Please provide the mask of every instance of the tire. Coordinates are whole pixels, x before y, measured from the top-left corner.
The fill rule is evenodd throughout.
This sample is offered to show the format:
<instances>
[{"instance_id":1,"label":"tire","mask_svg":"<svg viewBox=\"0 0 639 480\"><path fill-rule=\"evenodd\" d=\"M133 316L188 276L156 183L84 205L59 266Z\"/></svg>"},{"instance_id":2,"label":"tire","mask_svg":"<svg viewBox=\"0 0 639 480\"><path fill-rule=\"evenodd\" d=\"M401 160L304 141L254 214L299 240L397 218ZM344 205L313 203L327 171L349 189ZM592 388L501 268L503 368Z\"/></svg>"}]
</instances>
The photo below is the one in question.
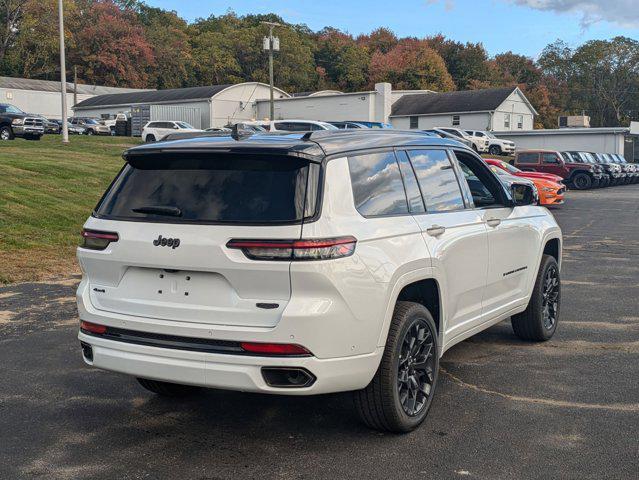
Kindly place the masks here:
<instances>
[{"instance_id":1,"label":"tire","mask_svg":"<svg viewBox=\"0 0 639 480\"><path fill-rule=\"evenodd\" d=\"M430 312L422 305L411 302L398 301L395 307L383 356L377 371L369 385L364 389L353 393L355 408L363 423L376 430L400 433L408 432L418 427L425 419L429 411L436 388L439 364L437 330ZM410 338L418 340L410 344Z\"/></svg>"},{"instance_id":2,"label":"tire","mask_svg":"<svg viewBox=\"0 0 639 480\"><path fill-rule=\"evenodd\" d=\"M501 147L498 145L493 145L489 147L488 153L492 155L501 155L502 153Z\"/></svg>"},{"instance_id":3,"label":"tire","mask_svg":"<svg viewBox=\"0 0 639 480\"><path fill-rule=\"evenodd\" d=\"M199 390L199 388L194 386L177 384L141 378L137 378L137 380L142 387L151 392L162 396L173 397L182 397L190 395Z\"/></svg>"},{"instance_id":4,"label":"tire","mask_svg":"<svg viewBox=\"0 0 639 480\"><path fill-rule=\"evenodd\" d=\"M11 127L7 126L2 126L0 129L0 140L3 141L12 140L15 138L12 131Z\"/></svg>"},{"instance_id":5,"label":"tire","mask_svg":"<svg viewBox=\"0 0 639 480\"><path fill-rule=\"evenodd\" d=\"M479 153L478 148L473 142L472 147L472 149L477 153Z\"/></svg>"},{"instance_id":6,"label":"tire","mask_svg":"<svg viewBox=\"0 0 639 480\"><path fill-rule=\"evenodd\" d=\"M603 185L600 185L600 180L598 179L593 179L592 182L592 187L590 188L598 188Z\"/></svg>"},{"instance_id":7,"label":"tire","mask_svg":"<svg viewBox=\"0 0 639 480\"><path fill-rule=\"evenodd\" d=\"M592 177L585 173L578 173L572 178L572 183L577 190L586 190L592 188Z\"/></svg>"},{"instance_id":8,"label":"tire","mask_svg":"<svg viewBox=\"0 0 639 480\"><path fill-rule=\"evenodd\" d=\"M146 135L145 142L149 143L151 142L155 142L156 140L155 136L152 134Z\"/></svg>"},{"instance_id":9,"label":"tire","mask_svg":"<svg viewBox=\"0 0 639 480\"><path fill-rule=\"evenodd\" d=\"M92 129L88 129L86 132L86 135L90 136L94 135L94 131Z\"/></svg>"},{"instance_id":10,"label":"tire","mask_svg":"<svg viewBox=\"0 0 639 480\"><path fill-rule=\"evenodd\" d=\"M511 324L516 335L522 340L535 341L547 341L555 334L559 318L561 299L561 283L558 263L553 256L543 254L541 263L534 286L531 298L525 311L511 317Z\"/></svg>"}]
</instances>

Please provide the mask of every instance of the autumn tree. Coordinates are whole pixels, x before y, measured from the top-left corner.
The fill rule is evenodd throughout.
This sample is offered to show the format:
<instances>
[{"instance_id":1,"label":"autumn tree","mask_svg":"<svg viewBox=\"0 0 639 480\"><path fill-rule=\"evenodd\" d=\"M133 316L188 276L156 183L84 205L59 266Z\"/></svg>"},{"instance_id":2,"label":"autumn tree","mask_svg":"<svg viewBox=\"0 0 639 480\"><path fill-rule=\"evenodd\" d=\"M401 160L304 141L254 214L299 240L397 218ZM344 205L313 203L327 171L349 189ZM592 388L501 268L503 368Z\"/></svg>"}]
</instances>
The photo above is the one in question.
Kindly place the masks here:
<instances>
[{"instance_id":1,"label":"autumn tree","mask_svg":"<svg viewBox=\"0 0 639 480\"><path fill-rule=\"evenodd\" d=\"M455 87L452 77L448 72L444 61L439 54L424 41L415 39L404 39L387 53L377 52L372 55L369 73L371 82L390 82L396 89L428 89L438 91L453 91Z\"/></svg>"},{"instance_id":2,"label":"autumn tree","mask_svg":"<svg viewBox=\"0 0 639 480\"><path fill-rule=\"evenodd\" d=\"M155 63L153 51L146 38L144 30L133 10L120 8L111 0L80 1L75 0L78 6L78 24L73 34L74 48L68 51L69 65L81 65L80 74L92 83L113 86L122 86L148 88L150 79L149 70Z\"/></svg>"}]
</instances>

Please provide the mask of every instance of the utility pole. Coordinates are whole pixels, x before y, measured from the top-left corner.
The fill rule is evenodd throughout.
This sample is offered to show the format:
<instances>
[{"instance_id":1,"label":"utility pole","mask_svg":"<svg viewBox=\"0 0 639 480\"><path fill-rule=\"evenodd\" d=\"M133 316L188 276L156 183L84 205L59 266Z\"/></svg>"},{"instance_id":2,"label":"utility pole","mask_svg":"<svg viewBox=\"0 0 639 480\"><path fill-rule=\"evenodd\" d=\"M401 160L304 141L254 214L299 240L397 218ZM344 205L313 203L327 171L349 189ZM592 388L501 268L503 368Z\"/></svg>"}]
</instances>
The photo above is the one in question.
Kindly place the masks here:
<instances>
[{"instance_id":1,"label":"utility pole","mask_svg":"<svg viewBox=\"0 0 639 480\"><path fill-rule=\"evenodd\" d=\"M66 80L65 49L64 32L63 9L63 0L58 0L59 26L60 48L61 87L62 132L62 144L69 144L67 122L67 103Z\"/></svg>"},{"instance_id":2,"label":"utility pole","mask_svg":"<svg viewBox=\"0 0 639 480\"><path fill-rule=\"evenodd\" d=\"M77 65L74 65L74 90L73 105L75 106L77 103Z\"/></svg>"},{"instance_id":3,"label":"utility pole","mask_svg":"<svg viewBox=\"0 0 639 480\"><path fill-rule=\"evenodd\" d=\"M268 37L264 37L263 45L263 49L269 51L269 71L270 93L270 120L274 120L274 94L273 51L279 51L279 38L273 36L273 28L277 26L282 26L280 23L263 21L260 23L267 25L269 28L269 33Z\"/></svg>"}]
</instances>

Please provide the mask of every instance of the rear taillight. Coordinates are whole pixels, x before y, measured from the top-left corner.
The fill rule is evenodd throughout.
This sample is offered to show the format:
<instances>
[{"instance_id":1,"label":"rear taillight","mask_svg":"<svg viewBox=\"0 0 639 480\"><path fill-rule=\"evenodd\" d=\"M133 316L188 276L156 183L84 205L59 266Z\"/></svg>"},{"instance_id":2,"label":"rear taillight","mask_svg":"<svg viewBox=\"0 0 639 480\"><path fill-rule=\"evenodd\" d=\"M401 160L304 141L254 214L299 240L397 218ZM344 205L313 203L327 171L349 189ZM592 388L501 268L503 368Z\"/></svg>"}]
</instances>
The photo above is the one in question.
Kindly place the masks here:
<instances>
[{"instance_id":1,"label":"rear taillight","mask_svg":"<svg viewBox=\"0 0 639 480\"><path fill-rule=\"evenodd\" d=\"M357 240L351 236L335 238L292 240L251 240L233 239L228 242L226 246L232 249L240 249L248 258L256 260L325 260L346 257L354 253Z\"/></svg>"},{"instance_id":2,"label":"rear taillight","mask_svg":"<svg viewBox=\"0 0 639 480\"><path fill-rule=\"evenodd\" d=\"M102 334L106 333L107 327L103 325L96 324L84 321L80 321L80 326L81 330L92 333L98 334Z\"/></svg>"},{"instance_id":3,"label":"rear taillight","mask_svg":"<svg viewBox=\"0 0 639 480\"><path fill-rule=\"evenodd\" d=\"M240 342L240 345L243 350L247 352L263 355L286 356L286 355L299 356L310 356L311 352L304 347L296 344L265 343L245 342Z\"/></svg>"},{"instance_id":4,"label":"rear taillight","mask_svg":"<svg viewBox=\"0 0 639 480\"><path fill-rule=\"evenodd\" d=\"M84 229L83 228L81 235L83 238L82 248L97 250L103 250L112 242L117 242L119 238L117 233Z\"/></svg>"}]
</instances>

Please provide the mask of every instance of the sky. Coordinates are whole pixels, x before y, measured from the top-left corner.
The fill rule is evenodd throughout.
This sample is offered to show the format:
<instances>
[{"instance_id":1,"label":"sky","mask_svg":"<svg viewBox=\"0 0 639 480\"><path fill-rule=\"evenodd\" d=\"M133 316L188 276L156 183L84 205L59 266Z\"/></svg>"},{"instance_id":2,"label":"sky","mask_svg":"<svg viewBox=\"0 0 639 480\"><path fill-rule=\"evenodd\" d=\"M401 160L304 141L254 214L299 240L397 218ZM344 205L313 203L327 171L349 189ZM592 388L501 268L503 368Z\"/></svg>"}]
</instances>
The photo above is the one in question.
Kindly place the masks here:
<instances>
[{"instance_id":1,"label":"sky","mask_svg":"<svg viewBox=\"0 0 639 480\"><path fill-rule=\"evenodd\" d=\"M304 23L314 30L331 26L355 35L367 33L380 26L390 28L399 36L413 36L422 37L440 33L457 41L482 43L491 55L511 50L516 53L536 58L546 45L560 38L573 47L592 39L606 39L621 35L639 40L639 0L365 0L242 0L238 1L198 0L146 0L147 4L176 12L189 21L214 15L221 15L231 9L238 15L253 13L276 13L289 23Z\"/></svg>"}]
</instances>

